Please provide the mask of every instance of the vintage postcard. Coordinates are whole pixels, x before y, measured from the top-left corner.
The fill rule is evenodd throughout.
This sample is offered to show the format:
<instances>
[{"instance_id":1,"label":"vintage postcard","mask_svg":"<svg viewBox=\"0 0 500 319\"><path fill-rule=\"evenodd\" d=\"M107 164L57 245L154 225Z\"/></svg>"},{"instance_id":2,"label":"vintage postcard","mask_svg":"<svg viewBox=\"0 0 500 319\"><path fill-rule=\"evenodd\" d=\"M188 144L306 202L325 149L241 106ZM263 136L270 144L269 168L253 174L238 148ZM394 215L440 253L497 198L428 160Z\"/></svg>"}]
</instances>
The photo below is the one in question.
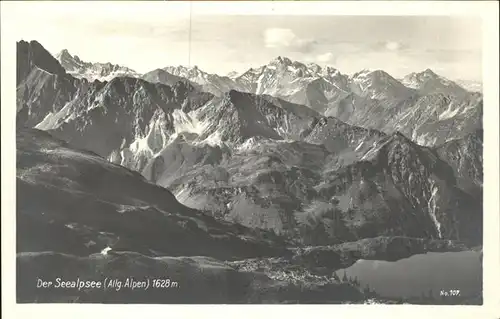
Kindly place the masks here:
<instances>
[{"instance_id":1,"label":"vintage postcard","mask_svg":"<svg viewBox=\"0 0 500 319\"><path fill-rule=\"evenodd\" d=\"M2 128L2 150L8 138L12 147L2 152L2 175L10 174L10 187L2 181L2 193L10 191L10 209L2 198L2 233L9 226L12 290L8 292L14 308L38 314L32 304L67 304L71 304L146 305L280 304L349 305L362 312L372 306L405 305L406 313L427 309L427 316L498 318L498 239L498 90L498 31L498 12L493 2L330 2L244 2L231 4L211 2L2 2ZM316 311L281 306L278 310L295 315ZM235 310L238 316L251 316L253 307ZM338 310L322 307L325 316ZM121 308L127 316L137 311ZM450 305L436 310L429 305Z\"/></svg>"}]
</instances>

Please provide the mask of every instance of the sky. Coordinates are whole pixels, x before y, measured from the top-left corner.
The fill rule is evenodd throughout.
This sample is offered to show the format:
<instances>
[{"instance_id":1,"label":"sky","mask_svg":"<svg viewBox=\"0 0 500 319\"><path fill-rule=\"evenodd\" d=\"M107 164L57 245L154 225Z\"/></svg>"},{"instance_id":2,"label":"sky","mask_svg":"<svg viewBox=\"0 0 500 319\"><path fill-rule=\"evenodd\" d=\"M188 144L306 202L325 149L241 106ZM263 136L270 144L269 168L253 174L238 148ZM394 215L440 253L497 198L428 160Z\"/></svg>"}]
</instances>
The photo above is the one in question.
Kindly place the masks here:
<instances>
[{"instance_id":1,"label":"sky","mask_svg":"<svg viewBox=\"0 0 500 319\"><path fill-rule=\"evenodd\" d=\"M142 73L158 68L181 65L194 66L211 73L226 74L232 71L242 72L251 67L258 67L281 55L294 60L332 66L348 75L364 69L374 70L382 69L399 79L410 72L419 72L429 68L442 75L451 79L480 81L482 76L481 55L482 39L481 20L473 17L419 16L352 16L329 14L319 15L252 15L208 14L188 4L176 5L165 3L128 7L110 8L98 3L86 2L84 7L76 2L65 5L54 1L48 10L46 1L35 5L20 7L17 12L9 15L13 33L17 40L37 40L53 54L63 49L68 49L70 53L90 62L109 62L126 66Z\"/></svg>"}]
</instances>

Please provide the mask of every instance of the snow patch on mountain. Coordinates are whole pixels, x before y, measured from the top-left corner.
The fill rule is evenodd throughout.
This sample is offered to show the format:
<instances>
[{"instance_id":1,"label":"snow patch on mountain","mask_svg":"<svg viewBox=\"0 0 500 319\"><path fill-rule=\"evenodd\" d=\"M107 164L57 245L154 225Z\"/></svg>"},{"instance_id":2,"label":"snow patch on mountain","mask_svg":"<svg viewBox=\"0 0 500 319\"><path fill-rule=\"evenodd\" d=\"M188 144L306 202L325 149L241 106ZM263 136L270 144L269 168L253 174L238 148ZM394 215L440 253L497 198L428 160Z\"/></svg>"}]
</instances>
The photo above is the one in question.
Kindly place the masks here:
<instances>
[{"instance_id":1,"label":"snow patch on mountain","mask_svg":"<svg viewBox=\"0 0 500 319\"><path fill-rule=\"evenodd\" d=\"M146 130L146 134L144 135L138 134L133 140L128 147L125 147L126 141L123 141L122 146L119 152L121 156L117 156L116 151L112 152L108 159L113 162L118 161L120 165L127 167L135 167L138 163L140 168L146 162L158 154L168 143L171 134L166 129L166 119L162 116L154 116L152 119Z\"/></svg>"},{"instance_id":2,"label":"snow patch on mountain","mask_svg":"<svg viewBox=\"0 0 500 319\"><path fill-rule=\"evenodd\" d=\"M217 130L212 133L206 138L202 140L198 141L198 144L202 144L200 145L206 144L210 146L222 146L226 144L226 143L223 142L221 136L221 132L218 130Z\"/></svg>"},{"instance_id":3,"label":"snow patch on mountain","mask_svg":"<svg viewBox=\"0 0 500 319\"><path fill-rule=\"evenodd\" d=\"M436 198L439 190L437 186L431 181L428 182L431 182L431 196L429 199L428 204L428 208L430 215L431 218L434 223L437 232L440 239L442 238L441 225L436 216L437 207Z\"/></svg>"},{"instance_id":4,"label":"snow patch on mountain","mask_svg":"<svg viewBox=\"0 0 500 319\"><path fill-rule=\"evenodd\" d=\"M440 114L439 114L438 118L439 120L443 120L452 118L458 114L459 114L461 110L458 108L453 109L453 105L454 106L451 102L448 106L448 108Z\"/></svg>"},{"instance_id":5,"label":"snow patch on mountain","mask_svg":"<svg viewBox=\"0 0 500 319\"><path fill-rule=\"evenodd\" d=\"M197 110L186 113L181 110L176 109L172 114L173 120L174 132L171 136L168 143L170 143L176 139L179 135L184 133L195 134L191 142L194 145L202 145L206 144L212 146L221 146L224 144L221 139L221 135L220 130L216 130L211 133L205 138L200 138L213 124L210 119L200 120L200 110Z\"/></svg>"},{"instance_id":6,"label":"snow patch on mountain","mask_svg":"<svg viewBox=\"0 0 500 319\"><path fill-rule=\"evenodd\" d=\"M199 121L196 117L196 111L186 113L181 110L175 109L172 114L174 126L174 130L176 134L185 132L190 133L194 133L200 136L206 128L209 123L204 123Z\"/></svg>"}]
</instances>

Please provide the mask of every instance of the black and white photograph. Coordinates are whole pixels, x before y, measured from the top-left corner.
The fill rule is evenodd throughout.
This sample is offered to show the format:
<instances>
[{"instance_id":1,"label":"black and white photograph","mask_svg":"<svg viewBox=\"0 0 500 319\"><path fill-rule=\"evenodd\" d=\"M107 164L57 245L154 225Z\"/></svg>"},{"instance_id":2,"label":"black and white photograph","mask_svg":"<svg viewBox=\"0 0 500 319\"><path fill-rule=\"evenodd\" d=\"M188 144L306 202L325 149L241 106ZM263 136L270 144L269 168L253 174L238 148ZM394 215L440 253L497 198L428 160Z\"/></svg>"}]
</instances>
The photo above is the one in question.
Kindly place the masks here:
<instances>
[{"instance_id":1,"label":"black and white photograph","mask_svg":"<svg viewBox=\"0 0 500 319\"><path fill-rule=\"evenodd\" d=\"M202 11L202 5L169 3L121 6L115 11L98 3L34 2L10 9L10 37L16 41L6 44L2 22L2 46L15 47L15 105L1 104L15 112L15 212L15 301L19 304L323 304L483 305L484 175L483 136L484 25L480 15L337 15L334 11L321 14L245 14ZM498 156L498 144L490 150ZM498 206L488 212L498 215Z\"/></svg>"}]
</instances>

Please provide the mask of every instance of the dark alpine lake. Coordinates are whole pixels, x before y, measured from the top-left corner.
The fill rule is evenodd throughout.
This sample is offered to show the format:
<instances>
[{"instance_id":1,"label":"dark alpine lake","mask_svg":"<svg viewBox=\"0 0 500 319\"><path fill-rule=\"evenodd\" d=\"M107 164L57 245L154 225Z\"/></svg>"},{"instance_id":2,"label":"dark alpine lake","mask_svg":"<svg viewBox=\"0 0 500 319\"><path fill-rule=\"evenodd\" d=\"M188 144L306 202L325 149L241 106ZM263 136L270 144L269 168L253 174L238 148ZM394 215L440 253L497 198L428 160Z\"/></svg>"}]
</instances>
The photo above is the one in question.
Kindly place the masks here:
<instances>
[{"instance_id":1,"label":"dark alpine lake","mask_svg":"<svg viewBox=\"0 0 500 319\"><path fill-rule=\"evenodd\" d=\"M432 297L441 298L441 291L449 292L453 290L460 290L460 297L477 296L482 292L482 263L479 252L473 251L464 251L462 252L430 253L415 255L408 258L393 262L372 260L359 260L349 268L339 270L335 273L341 278L346 274L348 278L357 278L361 287L369 287L382 297L393 298L417 298L432 293Z\"/></svg>"}]
</instances>

